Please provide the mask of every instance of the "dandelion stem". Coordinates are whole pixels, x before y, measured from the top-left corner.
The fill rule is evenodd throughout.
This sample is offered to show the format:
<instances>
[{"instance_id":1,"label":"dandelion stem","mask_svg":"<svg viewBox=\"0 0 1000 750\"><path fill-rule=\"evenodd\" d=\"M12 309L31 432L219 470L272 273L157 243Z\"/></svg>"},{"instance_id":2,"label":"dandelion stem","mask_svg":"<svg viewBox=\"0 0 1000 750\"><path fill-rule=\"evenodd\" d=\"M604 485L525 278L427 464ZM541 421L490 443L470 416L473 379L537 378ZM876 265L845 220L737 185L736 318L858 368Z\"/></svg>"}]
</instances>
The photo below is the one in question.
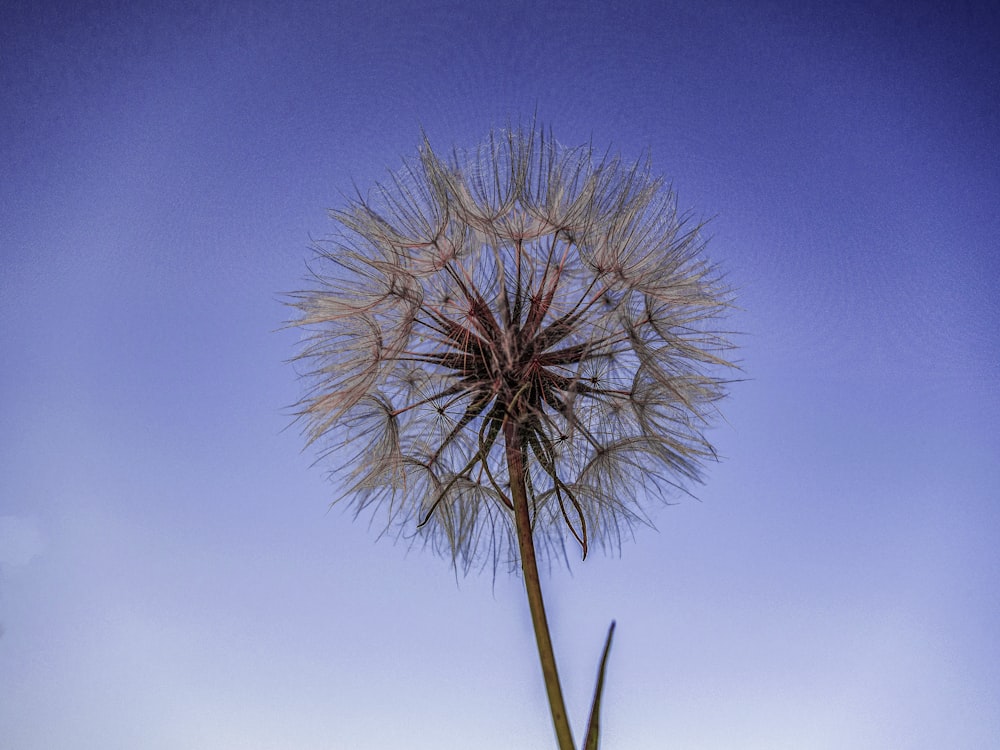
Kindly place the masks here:
<instances>
[{"instance_id":1,"label":"dandelion stem","mask_svg":"<svg viewBox=\"0 0 1000 750\"><path fill-rule=\"evenodd\" d=\"M534 547L525 478L525 449L515 419L508 417L504 423L504 435L509 476L521 565L541 665L559 750L575 750L558 674L556 662L544 606Z\"/></svg>"}]
</instances>

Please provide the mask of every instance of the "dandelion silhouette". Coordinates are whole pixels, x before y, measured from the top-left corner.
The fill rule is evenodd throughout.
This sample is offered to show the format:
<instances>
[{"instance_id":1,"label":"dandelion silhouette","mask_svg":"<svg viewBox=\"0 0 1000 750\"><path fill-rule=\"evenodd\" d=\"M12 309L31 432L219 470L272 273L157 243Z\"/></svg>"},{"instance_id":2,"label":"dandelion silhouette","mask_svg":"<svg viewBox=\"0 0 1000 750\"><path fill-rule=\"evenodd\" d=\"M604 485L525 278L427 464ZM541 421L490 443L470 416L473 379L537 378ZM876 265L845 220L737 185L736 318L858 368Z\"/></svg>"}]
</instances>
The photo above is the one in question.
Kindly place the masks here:
<instances>
[{"instance_id":1,"label":"dandelion silhouette","mask_svg":"<svg viewBox=\"0 0 1000 750\"><path fill-rule=\"evenodd\" d=\"M441 159L425 139L418 157L369 194L332 213L342 230L331 242L318 245L312 290L292 294L306 337L298 358L306 364L310 388L299 406L309 443L322 438L346 488L341 499L384 516L385 529L417 535L464 570L489 560L520 563L560 750L574 747L564 707L538 579L536 552L564 552L568 540L586 557L593 545L617 548L624 532L647 518L641 503L668 496L701 479L701 465L716 454L703 432L727 383L718 374L730 344L714 325L729 304L729 294L704 258L700 227L678 213L675 197L643 162L625 166L617 156L596 159L591 147L563 148L542 130L520 128L493 132L480 147ZM597 748L597 713L610 639L609 631L584 748Z\"/></svg>"}]
</instances>

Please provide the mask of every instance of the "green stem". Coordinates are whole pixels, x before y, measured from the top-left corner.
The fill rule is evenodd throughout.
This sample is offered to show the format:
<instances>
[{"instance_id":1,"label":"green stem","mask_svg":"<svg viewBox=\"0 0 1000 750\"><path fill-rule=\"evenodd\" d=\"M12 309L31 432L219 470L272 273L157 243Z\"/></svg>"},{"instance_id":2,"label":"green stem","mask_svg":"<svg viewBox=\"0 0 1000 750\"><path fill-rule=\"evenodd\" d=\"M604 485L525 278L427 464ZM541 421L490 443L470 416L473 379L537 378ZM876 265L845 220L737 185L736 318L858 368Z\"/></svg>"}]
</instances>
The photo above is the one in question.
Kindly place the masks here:
<instances>
[{"instance_id":1,"label":"green stem","mask_svg":"<svg viewBox=\"0 0 1000 750\"><path fill-rule=\"evenodd\" d=\"M545 612L534 547L525 477L524 450L514 419L508 418L504 423L504 434L512 503L513 504L522 571L541 665L559 750L575 750L574 744L559 680L555 657Z\"/></svg>"}]
</instances>

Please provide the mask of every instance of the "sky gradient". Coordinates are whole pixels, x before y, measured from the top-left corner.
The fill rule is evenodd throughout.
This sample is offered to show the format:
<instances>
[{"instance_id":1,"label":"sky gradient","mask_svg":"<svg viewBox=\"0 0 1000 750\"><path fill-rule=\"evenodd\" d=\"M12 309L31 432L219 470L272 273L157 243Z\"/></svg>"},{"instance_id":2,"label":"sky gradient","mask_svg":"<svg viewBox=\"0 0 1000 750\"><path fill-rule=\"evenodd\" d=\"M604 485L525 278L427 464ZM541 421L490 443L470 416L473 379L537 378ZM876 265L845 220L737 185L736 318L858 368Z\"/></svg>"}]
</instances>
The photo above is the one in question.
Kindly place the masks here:
<instances>
[{"instance_id":1,"label":"sky gradient","mask_svg":"<svg viewBox=\"0 0 1000 750\"><path fill-rule=\"evenodd\" d=\"M477 144L492 127L537 117L561 141L651 160L695 217L710 219L708 256L724 270L741 306L730 319L746 381L734 386L712 437L722 457L692 499L650 509L657 530L641 529L618 558L596 556L542 579L575 735L582 736L603 636L612 618L618 623L606 684L602 748L638 750L921 749L1000 747L1000 295L1000 66L995 55L996 9L974 1L944 13L933 4L671 3L381 3L365 9L342 3L172 5L12 3L0 10L0 416L0 749L280 750L555 747L520 579L500 572L456 578L448 561L385 539L329 502L336 492L290 419L303 387L288 362L298 343L281 296L302 286L310 242L333 231L326 213L415 154L423 130L438 149Z\"/></svg>"}]
</instances>

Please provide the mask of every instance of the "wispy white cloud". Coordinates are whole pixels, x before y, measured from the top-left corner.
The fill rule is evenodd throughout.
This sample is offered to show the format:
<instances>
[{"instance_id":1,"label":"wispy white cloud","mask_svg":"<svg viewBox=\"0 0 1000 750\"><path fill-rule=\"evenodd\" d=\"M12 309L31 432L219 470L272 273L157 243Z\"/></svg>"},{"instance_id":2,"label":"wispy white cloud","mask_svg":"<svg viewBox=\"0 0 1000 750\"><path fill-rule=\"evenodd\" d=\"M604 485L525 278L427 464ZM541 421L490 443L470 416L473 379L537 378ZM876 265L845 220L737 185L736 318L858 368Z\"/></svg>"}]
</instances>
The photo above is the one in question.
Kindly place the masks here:
<instances>
[{"instance_id":1,"label":"wispy white cloud","mask_svg":"<svg viewBox=\"0 0 1000 750\"><path fill-rule=\"evenodd\" d=\"M0 516L0 566L24 566L41 553L43 548L43 542L35 519L28 517L6 516Z\"/></svg>"}]
</instances>

